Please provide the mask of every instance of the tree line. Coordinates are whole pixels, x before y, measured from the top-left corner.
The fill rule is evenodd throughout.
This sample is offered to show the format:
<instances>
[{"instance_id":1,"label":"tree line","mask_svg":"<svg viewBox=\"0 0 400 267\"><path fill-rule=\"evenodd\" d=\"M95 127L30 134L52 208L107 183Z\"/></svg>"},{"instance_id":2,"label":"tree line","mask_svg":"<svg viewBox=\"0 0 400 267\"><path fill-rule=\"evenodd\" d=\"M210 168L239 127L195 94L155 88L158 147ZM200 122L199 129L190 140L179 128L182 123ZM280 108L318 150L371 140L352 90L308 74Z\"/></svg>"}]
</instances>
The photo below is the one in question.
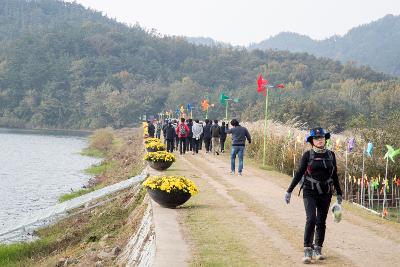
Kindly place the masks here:
<instances>
[{"instance_id":1,"label":"tree line","mask_svg":"<svg viewBox=\"0 0 400 267\"><path fill-rule=\"evenodd\" d=\"M270 50L266 51L227 47L210 47L188 43L184 37L164 36L136 25L125 25L103 16L99 13L76 4L50 0L0 0L0 125L9 127L84 128L98 128L110 126L117 128L135 125L142 114L150 115L190 103L199 108L202 99L206 98L216 106L209 111L209 118L223 118L225 107L218 104L219 95L223 92L231 97L239 98L239 102L230 105L230 114L243 120L257 120L263 117L264 97L256 93L256 78L262 71L272 84L285 83L286 89L271 89L271 117L282 122L295 118L312 126L319 124L338 132L350 127L370 126L378 127L398 116L400 99L400 84L398 80L382 73L378 73L367 67L359 67L352 63L345 64L325 58L317 58L309 54ZM199 109L194 109L196 116L204 116ZM262 65L268 65L267 74Z\"/></svg>"}]
</instances>

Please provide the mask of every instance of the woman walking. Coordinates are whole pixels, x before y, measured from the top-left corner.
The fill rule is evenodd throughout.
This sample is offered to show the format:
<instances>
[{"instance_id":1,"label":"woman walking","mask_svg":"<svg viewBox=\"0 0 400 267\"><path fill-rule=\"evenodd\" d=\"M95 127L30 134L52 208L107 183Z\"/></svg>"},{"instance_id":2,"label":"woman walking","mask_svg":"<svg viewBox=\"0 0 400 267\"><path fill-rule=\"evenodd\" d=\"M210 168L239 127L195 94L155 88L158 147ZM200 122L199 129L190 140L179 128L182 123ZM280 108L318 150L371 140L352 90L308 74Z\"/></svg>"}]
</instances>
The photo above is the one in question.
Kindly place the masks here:
<instances>
[{"instance_id":1,"label":"woman walking","mask_svg":"<svg viewBox=\"0 0 400 267\"><path fill-rule=\"evenodd\" d=\"M326 220L332 196L333 187L336 189L338 205L342 203L342 192L338 180L335 154L326 148L326 140L330 138L330 133L325 132L324 128L318 127L311 130L306 140L311 144L312 148L304 153L301 160L297 171L285 195L285 200L288 205L290 202L291 194L296 185L302 180L300 190L303 189L303 198L306 215L306 222L304 236L304 254L303 263L310 264L314 253L316 260L324 260L322 249L325 237L326 224Z\"/></svg>"}]
</instances>

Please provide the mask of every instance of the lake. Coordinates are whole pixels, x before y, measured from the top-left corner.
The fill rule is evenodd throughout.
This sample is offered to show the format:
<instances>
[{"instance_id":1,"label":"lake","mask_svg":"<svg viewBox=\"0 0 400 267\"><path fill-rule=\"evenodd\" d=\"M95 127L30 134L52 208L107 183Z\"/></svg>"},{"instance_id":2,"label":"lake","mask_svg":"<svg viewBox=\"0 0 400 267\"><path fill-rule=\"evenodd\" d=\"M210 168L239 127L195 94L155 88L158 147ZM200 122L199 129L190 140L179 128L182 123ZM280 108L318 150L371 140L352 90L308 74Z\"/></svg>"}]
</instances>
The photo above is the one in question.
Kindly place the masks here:
<instances>
[{"instance_id":1,"label":"lake","mask_svg":"<svg viewBox=\"0 0 400 267\"><path fill-rule=\"evenodd\" d=\"M52 131L34 131L20 130L0 129L0 229L4 229L17 224L24 218L34 212L56 204L60 195L79 189L88 182L90 176L84 173L84 169L100 161L99 159L83 156L79 154L87 145L87 134L78 132Z\"/></svg>"}]
</instances>

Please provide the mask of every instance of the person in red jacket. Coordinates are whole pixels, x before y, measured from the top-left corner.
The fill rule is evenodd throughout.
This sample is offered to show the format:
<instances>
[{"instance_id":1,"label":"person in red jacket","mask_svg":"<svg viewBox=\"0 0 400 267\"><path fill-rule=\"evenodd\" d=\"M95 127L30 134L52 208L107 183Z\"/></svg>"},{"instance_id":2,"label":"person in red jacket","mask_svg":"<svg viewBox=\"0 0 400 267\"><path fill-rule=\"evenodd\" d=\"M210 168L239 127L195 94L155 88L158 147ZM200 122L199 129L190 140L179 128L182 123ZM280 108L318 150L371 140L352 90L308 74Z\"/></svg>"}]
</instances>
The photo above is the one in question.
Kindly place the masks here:
<instances>
[{"instance_id":1,"label":"person in red jacket","mask_svg":"<svg viewBox=\"0 0 400 267\"><path fill-rule=\"evenodd\" d=\"M177 126L176 131L177 135L179 139L179 145L180 155L185 154L186 150L187 142L187 138L189 134L190 130L188 126L185 123L185 118L181 118L181 123Z\"/></svg>"}]
</instances>

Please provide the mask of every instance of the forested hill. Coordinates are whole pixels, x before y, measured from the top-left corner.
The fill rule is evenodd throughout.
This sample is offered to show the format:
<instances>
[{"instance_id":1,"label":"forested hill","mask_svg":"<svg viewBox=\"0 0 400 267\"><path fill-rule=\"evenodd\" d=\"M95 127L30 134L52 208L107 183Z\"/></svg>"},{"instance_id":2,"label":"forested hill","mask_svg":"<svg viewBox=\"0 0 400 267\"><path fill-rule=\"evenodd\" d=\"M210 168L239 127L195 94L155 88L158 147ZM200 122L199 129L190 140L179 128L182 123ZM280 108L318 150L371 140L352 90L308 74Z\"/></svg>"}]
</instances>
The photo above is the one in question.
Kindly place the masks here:
<instances>
[{"instance_id":1,"label":"forested hill","mask_svg":"<svg viewBox=\"0 0 400 267\"><path fill-rule=\"evenodd\" d=\"M272 71L270 83L286 83L286 89L271 93L271 116L281 122L295 117L311 125L320 124L339 131L348 126L362 123L373 116L377 122L384 123L398 109L400 89L398 82L367 67L357 67L351 64L342 65L338 62L308 55L285 52L236 49L231 48L199 46L189 43L183 38L163 36L155 32L150 32L136 25L130 27L107 18L92 10L88 10L79 5L50 0L27 1L23 0L0 0L0 126L25 127L93 128L108 126L121 127L138 122L139 116L155 114L164 109L175 110L178 105L190 103L198 107L201 99L206 98L217 105L210 112L210 117L223 118L225 108L217 103L221 91L232 97L240 98L239 103L230 105L230 114L248 120L255 120L263 117L263 97L256 92L256 79L260 71L260 65L268 64ZM195 116L201 116L200 111L195 109Z\"/></svg>"},{"instance_id":2,"label":"forested hill","mask_svg":"<svg viewBox=\"0 0 400 267\"><path fill-rule=\"evenodd\" d=\"M257 44L250 45L249 49L271 49L286 50L294 52L306 52L318 56L327 57L345 62L351 60L364 65L370 65L373 69L394 75L400 76L400 16L387 15L381 19L352 29L342 37L336 36L320 41L314 40L306 36L288 32L281 33Z\"/></svg>"}]
</instances>

